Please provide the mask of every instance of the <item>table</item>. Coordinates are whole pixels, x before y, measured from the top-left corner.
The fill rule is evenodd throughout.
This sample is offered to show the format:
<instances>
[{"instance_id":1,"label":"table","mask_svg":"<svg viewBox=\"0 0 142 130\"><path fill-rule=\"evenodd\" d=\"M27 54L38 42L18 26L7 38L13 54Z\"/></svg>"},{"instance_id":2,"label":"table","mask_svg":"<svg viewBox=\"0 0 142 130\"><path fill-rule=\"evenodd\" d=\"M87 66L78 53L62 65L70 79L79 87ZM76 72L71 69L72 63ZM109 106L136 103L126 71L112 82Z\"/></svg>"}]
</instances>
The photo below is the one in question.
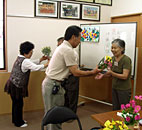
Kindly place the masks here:
<instances>
[{"instance_id":1,"label":"table","mask_svg":"<svg viewBox=\"0 0 142 130\"><path fill-rule=\"evenodd\" d=\"M108 120L112 121L110 120L114 119L112 120L123 120L123 118L119 116L117 116L117 112L122 112L120 110L118 111L112 111L98 114L94 114L90 116L95 120L102 126L104 126L104 123ZM142 115L142 111L140 111L140 115ZM140 130L142 130L142 126L140 126Z\"/></svg>"}]
</instances>

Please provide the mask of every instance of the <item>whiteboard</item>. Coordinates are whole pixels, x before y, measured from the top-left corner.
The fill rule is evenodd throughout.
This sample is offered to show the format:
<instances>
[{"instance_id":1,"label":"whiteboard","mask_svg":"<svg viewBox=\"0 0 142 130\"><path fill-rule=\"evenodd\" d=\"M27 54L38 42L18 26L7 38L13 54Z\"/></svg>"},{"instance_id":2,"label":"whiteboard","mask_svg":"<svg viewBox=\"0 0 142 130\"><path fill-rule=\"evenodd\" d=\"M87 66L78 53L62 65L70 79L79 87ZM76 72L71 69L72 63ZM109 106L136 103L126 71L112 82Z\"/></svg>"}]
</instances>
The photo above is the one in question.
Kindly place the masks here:
<instances>
[{"instance_id":1,"label":"whiteboard","mask_svg":"<svg viewBox=\"0 0 142 130\"><path fill-rule=\"evenodd\" d=\"M132 70L131 75L134 76L135 67L135 63L136 45L136 37L137 27L137 23L103 23L99 24L81 24L81 27L82 29L86 27L86 28L88 27L93 28L91 27L99 28L99 31L100 33L98 42L81 42L80 47L80 52L79 50L80 58L80 66L85 66L82 68L87 69L92 69L96 67L96 66L103 57L107 55L110 56L112 56L111 49L111 43L114 39L118 38L124 40L126 44L125 45L125 54L131 58L132 62Z\"/></svg>"}]
</instances>

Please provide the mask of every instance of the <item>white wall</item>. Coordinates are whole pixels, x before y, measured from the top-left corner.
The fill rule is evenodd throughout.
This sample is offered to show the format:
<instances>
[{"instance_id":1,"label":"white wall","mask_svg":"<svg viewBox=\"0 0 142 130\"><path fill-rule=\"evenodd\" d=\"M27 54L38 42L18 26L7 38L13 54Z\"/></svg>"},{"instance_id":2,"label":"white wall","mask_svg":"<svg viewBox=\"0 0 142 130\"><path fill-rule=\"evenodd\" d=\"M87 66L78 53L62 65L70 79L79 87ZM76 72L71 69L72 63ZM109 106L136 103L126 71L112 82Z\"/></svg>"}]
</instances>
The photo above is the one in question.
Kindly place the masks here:
<instances>
[{"instance_id":1,"label":"white wall","mask_svg":"<svg viewBox=\"0 0 142 130\"><path fill-rule=\"evenodd\" d=\"M142 0L113 0L113 5L111 9L111 17L114 16L118 16L131 14L142 13Z\"/></svg>"},{"instance_id":2,"label":"white wall","mask_svg":"<svg viewBox=\"0 0 142 130\"><path fill-rule=\"evenodd\" d=\"M13 63L15 60L19 51L19 47L20 43L25 41L28 40L34 43L35 45L34 53L32 57L33 58L38 58L42 56L41 49L42 47L50 45L53 51L55 50L57 42L56 39L61 36L64 36L65 29L70 25L76 25L80 26L80 24L93 23L95 23L93 21L75 20L64 19L42 18L34 17L34 0L7 0L7 43L8 63L8 71L10 72L12 68ZM100 22L106 23L110 22L111 6L101 6L101 17Z\"/></svg>"}]
</instances>

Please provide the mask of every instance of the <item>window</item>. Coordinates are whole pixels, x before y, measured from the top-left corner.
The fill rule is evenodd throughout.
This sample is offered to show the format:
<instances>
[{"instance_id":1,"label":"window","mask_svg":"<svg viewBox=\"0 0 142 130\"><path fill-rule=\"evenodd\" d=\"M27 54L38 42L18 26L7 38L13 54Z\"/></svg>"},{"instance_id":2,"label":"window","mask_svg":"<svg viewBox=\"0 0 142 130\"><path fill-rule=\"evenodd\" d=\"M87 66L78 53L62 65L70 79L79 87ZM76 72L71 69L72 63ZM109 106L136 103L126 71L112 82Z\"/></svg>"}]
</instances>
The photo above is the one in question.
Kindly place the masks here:
<instances>
[{"instance_id":1,"label":"window","mask_svg":"<svg viewBox=\"0 0 142 130\"><path fill-rule=\"evenodd\" d=\"M2 70L6 70L5 54L5 4L4 0L1 0L0 3L0 72Z\"/></svg>"}]
</instances>

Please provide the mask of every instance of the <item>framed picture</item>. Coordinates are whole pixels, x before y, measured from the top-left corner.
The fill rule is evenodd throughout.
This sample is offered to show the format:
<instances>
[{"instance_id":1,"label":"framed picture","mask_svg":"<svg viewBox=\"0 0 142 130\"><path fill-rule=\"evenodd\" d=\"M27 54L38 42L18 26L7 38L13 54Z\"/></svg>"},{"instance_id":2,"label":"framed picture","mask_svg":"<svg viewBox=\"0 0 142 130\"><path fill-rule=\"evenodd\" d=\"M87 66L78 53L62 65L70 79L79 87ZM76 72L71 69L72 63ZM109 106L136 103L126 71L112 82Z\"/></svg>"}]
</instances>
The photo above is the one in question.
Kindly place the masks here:
<instances>
[{"instance_id":1,"label":"framed picture","mask_svg":"<svg viewBox=\"0 0 142 130\"><path fill-rule=\"evenodd\" d=\"M112 0L95 0L95 3L98 4L107 5L112 6Z\"/></svg>"},{"instance_id":2,"label":"framed picture","mask_svg":"<svg viewBox=\"0 0 142 130\"><path fill-rule=\"evenodd\" d=\"M80 17L84 20L89 20L100 21L100 6L95 5L91 5L83 4L82 7L82 17Z\"/></svg>"},{"instance_id":3,"label":"framed picture","mask_svg":"<svg viewBox=\"0 0 142 130\"><path fill-rule=\"evenodd\" d=\"M82 27L80 28L82 28L81 37L81 41L84 42L91 42L98 43L99 42L100 34L100 27L98 26L93 26L87 25Z\"/></svg>"},{"instance_id":4,"label":"framed picture","mask_svg":"<svg viewBox=\"0 0 142 130\"><path fill-rule=\"evenodd\" d=\"M60 2L60 18L75 19L80 19L80 4L67 2Z\"/></svg>"},{"instance_id":5,"label":"framed picture","mask_svg":"<svg viewBox=\"0 0 142 130\"><path fill-rule=\"evenodd\" d=\"M57 1L43 0L36 0L36 11L35 16L39 16L52 17L57 18L58 16L58 2Z\"/></svg>"},{"instance_id":6,"label":"framed picture","mask_svg":"<svg viewBox=\"0 0 142 130\"><path fill-rule=\"evenodd\" d=\"M85 2L94 3L94 0L74 0L80 2Z\"/></svg>"}]
</instances>

